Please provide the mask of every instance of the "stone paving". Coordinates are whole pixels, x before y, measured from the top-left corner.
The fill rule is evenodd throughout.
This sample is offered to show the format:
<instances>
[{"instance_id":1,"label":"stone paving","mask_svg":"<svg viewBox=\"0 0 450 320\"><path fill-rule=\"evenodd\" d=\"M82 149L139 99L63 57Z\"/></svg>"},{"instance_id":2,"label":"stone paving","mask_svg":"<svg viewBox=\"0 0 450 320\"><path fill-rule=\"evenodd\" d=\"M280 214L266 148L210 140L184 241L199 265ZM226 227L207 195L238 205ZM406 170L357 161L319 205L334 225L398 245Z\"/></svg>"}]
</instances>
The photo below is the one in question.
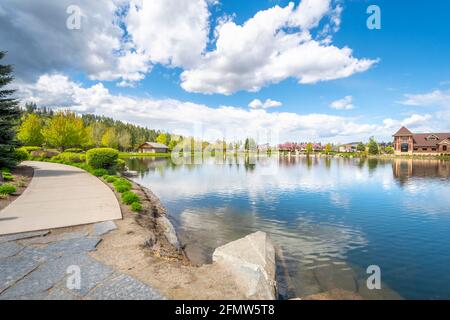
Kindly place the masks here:
<instances>
[{"instance_id":1,"label":"stone paving","mask_svg":"<svg viewBox=\"0 0 450 320\"><path fill-rule=\"evenodd\" d=\"M82 299L113 300L131 299L136 300L148 300L165 299L162 295L154 289L130 276L114 270L110 267L90 257L88 252L94 251L101 240L101 236L118 227L111 221L94 224L92 232L70 232L54 234L48 231L22 233L0 237L0 300L17 299L50 300L78 300Z\"/></svg>"}]
</instances>

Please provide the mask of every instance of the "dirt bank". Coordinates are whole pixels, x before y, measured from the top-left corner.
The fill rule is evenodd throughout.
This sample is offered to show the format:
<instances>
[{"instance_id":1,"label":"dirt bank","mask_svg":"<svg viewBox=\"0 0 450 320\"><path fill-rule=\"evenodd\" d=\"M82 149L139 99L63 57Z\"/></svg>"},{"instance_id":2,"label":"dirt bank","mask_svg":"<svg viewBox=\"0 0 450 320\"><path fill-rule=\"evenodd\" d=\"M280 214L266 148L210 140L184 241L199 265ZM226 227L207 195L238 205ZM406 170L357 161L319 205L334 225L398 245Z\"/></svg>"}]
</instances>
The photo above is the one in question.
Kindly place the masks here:
<instances>
[{"instance_id":1,"label":"dirt bank","mask_svg":"<svg viewBox=\"0 0 450 320\"><path fill-rule=\"evenodd\" d=\"M97 246L97 250L90 255L95 258L119 271L126 273L156 288L165 296L170 299L245 299L244 295L232 275L218 266L212 265L206 265L199 267L192 265L181 248L174 243L174 235L165 221L166 217L166 212L159 200L151 191L133 182L133 191L141 196L143 209L141 213L132 212L127 205L121 205L123 219L115 221L119 228L104 236L103 241ZM115 194L120 200L120 194Z\"/></svg>"}]
</instances>

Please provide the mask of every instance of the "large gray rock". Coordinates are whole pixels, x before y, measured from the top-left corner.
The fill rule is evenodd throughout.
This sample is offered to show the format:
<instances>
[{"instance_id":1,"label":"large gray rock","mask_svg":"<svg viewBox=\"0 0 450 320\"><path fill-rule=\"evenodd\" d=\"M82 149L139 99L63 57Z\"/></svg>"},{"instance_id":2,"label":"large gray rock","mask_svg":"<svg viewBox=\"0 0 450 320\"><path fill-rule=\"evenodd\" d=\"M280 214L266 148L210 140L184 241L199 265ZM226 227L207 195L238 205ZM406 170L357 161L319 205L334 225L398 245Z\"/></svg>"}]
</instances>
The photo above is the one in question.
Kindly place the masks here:
<instances>
[{"instance_id":1,"label":"large gray rock","mask_svg":"<svg viewBox=\"0 0 450 320\"><path fill-rule=\"evenodd\" d=\"M274 300L276 295L275 268L275 251L272 242L266 233L258 231L243 238L229 243L216 249L213 254L213 262L221 266L231 273L236 277L236 281L243 290L247 298L252 299L259 299Z\"/></svg>"},{"instance_id":2,"label":"large gray rock","mask_svg":"<svg viewBox=\"0 0 450 320\"><path fill-rule=\"evenodd\" d=\"M157 218L157 224L159 224L162 228L165 236L169 243L179 250L181 246L180 245L176 232L172 224L166 216L161 216Z\"/></svg>"}]
</instances>

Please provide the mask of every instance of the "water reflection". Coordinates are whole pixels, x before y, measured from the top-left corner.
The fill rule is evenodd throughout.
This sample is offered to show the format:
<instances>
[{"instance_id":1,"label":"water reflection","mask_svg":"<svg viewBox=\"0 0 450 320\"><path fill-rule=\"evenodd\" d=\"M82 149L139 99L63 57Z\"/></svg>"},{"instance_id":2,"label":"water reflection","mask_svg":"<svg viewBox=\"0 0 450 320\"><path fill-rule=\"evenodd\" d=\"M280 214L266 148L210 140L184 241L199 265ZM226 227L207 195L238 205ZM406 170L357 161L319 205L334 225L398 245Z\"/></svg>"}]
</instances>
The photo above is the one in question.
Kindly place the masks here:
<instances>
[{"instance_id":1,"label":"water reflection","mask_svg":"<svg viewBox=\"0 0 450 320\"><path fill-rule=\"evenodd\" d=\"M199 262L209 261L212 253L216 247L258 230L267 231L276 244L283 249L289 278L296 295L302 296L337 288L357 292L367 298L392 298L396 295L386 288L390 287L406 298L450 298L450 275L443 269L450 264L450 197L442 196L450 193L450 163L441 161L361 159L332 158L315 156L287 157L258 157L253 165L245 156L229 156L224 164L217 164L214 159L204 158L204 164L175 166L169 159L130 159L127 166L139 172L138 182L149 186L161 199L168 210L182 241L186 244L190 257ZM365 270L369 264L379 264L383 271L384 289L380 292L364 291Z\"/></svg>"}]
</instances>

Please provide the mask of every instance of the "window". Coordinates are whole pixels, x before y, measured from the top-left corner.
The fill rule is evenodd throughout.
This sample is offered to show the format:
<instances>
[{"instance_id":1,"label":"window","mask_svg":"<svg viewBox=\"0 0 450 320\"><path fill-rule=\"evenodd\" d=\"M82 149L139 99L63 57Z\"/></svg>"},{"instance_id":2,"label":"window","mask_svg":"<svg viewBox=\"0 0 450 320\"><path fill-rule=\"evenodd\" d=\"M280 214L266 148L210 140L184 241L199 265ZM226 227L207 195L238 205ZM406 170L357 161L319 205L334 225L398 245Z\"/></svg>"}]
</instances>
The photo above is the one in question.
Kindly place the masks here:
<instances>
[{"instance_id":1,"label":"window","mask_svg":"<svg viewBox=\"0 0 450 320\"><path fill-rule=\"evenodd\" d=\"M409 139L408 137L402 137L402 139L401 139L403 143L408 143Z\"/></svg>"},{"instance_id":2,"label":"window","mask_svg":"<svg viewBox=\"0 0 450 320\"><path fill-rule=\"evenodd\" d=\"M436 151L437 149L436 148L432 148L432 151Z\"/></svg>"},{"instance_id":3,"label":"window","mask_svg":"<svg viewBox=\"0 0 450 320\"><path fill-rule=\"evenodd\" d=\"M434 141L438 140L438 137L435 135L431 135L427 137L426 140L429 141Z\"/></svg>"},{"instance_id":4,"label":"window","mask_svg":"<svg viewBox=\"0 0 450 320\"><path fill-rule=\"evenodd\" d=\"M418 147L417 149L415 146L414 151L418 151Z\"/></svg>"},{"instance_id":5,"label":"window","mask_svg":"<svg viewBox=\"0 0 450 320\"><path fill-rule=\"evenodd\" d=\"M404 143L402 144L401 145L401 152L407 152L409 151L409 147L408 143Z\"/></svg>"},{"instance_id":6,"label":"window","mask_svg":"<svg viewBox=\"0 0 450 320\"><path fill-rule=\"evenodd\" d=\"M446 145L443 146L443 151L447 151L448 149Z\"/></svg>"},{"instance_id":7,"label":"window","mask_svg":"<svg viewBox=\"0 0 450 320\"><path fill-rule=\"evenodd\" d=\"M422 151L427 151L429 149L426 148L422 148Z\"/></svg>"}]
</instances>

